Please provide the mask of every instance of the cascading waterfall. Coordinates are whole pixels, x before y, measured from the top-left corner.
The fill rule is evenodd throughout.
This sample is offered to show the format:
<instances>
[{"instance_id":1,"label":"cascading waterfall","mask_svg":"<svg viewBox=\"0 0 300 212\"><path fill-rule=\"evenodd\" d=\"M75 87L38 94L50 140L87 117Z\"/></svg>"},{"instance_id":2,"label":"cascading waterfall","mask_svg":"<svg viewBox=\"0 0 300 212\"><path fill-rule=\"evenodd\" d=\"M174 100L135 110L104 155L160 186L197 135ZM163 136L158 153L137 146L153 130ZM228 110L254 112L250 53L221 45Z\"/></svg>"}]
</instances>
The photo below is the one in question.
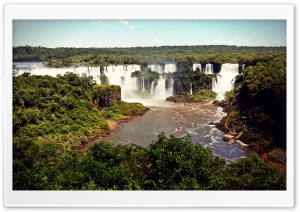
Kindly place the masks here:
<instances>
[{"instance_id":1,"label":"cascading waterfall","mask_svg":"<svg viewBox=\"0 0 300 212\"><path fill-rule=\"evenodd\" d=\"M154 98L159 99L165 99L166 97L166 92L165 83L166 79L161 76L160 77L157 82L157 85L154 90L154 96L155 94Z\"/></svg>"},{"instance_id":2,"label":"cascading waterfall","mask_svg":"<svg viewBox=\"0 0 300 212\"><path fill-rule=\"evenodd\" d=\"M190 85L190 94L193 95L192 84L191 82Z\"/></svg>"},{"instance_id":3,"label":"cascading waterfall","mask_svg":"<svg viewBox=\"0 0 300 212\"><path fill-rule=\"evenodd\" d=\"M168 86L166 92L166 97L172 96L173 94L174 79L173 78L169 78L171 79L168 79Z\"/></svg>"},{"instance_id":4,"label":"cascading waterfall","mask_svg":"<svg viewBox=\"0 0 300 212\"><path fill-rule=\"evenodd\" d=\"M172 73L176 72L177 68L176 70L176 64L171 63L169 64L165 64L164 71L164 73Z\"/></svg>"},{"instance_id":5,"label":"cascading waterfall","mask_svg":"<svg viewBox=\"0 0 300 212\"><path fill-rule=\"evenodd\" d=\"M153 96L155 91L154 90L154 86L155 80L151 83L150 94L152 96Z\"/></svg>"},{"instance_id":6,"label":"cascading waterfall","mask_svg":"<svg viewBox=\"0 0 300 212\"><path fill-rule=\"evenodd\" d=\"M207 74L213 74L213 64L208 64L210 63L206 64L205 71L204 73Z\"/></svg>"},{"instance_id":7,"label":"cascading waterfall","mask_svg":"<svg viewBox=\"0 0 300 212\"><path fill-rule=\"evenodd\" d=\"M223 65L222 64L220 73L217 75L217 79L213 78L212 83L212 90L217 93L217 100L223 100L225 97L225 93L234 89L235 77L240 74L238 70L239 66L238 64L232 64L228 63Z\"/></svg>"},{"instance_id":8,"label":"cascading waterfall","mask_svg":"<svg viewBox=\"0 0 300 212\"><path fill-rule=\"evenodd\" d=\"M201 64L197 63L198 64L193 64L193 71L194 71L198 68L199 68L201 72Z\"/></svg>"},{"instance_id":9,"label":"cascading waterfall","mask_svg":"<svg viewBox=\"0 0 300 212\"><path fill-rule=\"evenodd\" d=\"M138 98L136 95L138 92L142 92L146 90L145 80L143 77L139 78L135 77L131 77L131 74L136 71L141 71L140 65L110 65L103 68L103 74L107 77L109 84L114 85L118 85L122 87L121 94L123 99ZM100 76L101 74L100 67L87 67L83 66L66 68L49 68L44 66L43 63L21 63L15 62L17 63L13 63L18 71L17 75L23 74L24 72L28 72L32 75L48 75L54 77L56 77L58 74L62 76L68 72L73 73L81 77L88 77L92 76L93 80L98 84L101 84ZM169 80L160 75L160 79L156 80L151 83L151 87L150 91L152 96L157 99L164 99L172 95L173 95L173 89L174 81L171 77ZM176 71L176 64L172 63L163 65L153 64L149 66L152 70L161 73L172 73ZM168 84L166 86L166 79Z\"/></svg>"},{"instance_id":10,"label":"cascading waterfall","mask_svg":"<svg viewBox=\"0 0 300 212\"><path fill-rule=\"evenodd\" d=\"M168 97L173 95L174 78L167 79L165 78L161 75L159 79L154 80L151 84L151 88L150 92L151 96L155 99L161 100L165 100ZM167 84L166 82L167 80Z\"/></svg>"},{"instance_id":11,"label":"cascading waterfall","mask_svg":"<svg viewBox=\"0 0 300 212\"><path fill-rule=\"evenodd\" d=\"M158 64L152 64L147 67L151 69L151 71L152 71L160 73L160 74L165 73L171 73L176 72L177 68L176 69L176 64L172 63L168 63L164 65L165 66Z\"/></svg>"},{"instance_id":12,"label":"cascading waterfall","mask_svg":"<svg viewBox=\"0 0 300 212\"><path fill-rule=\"evenodd\" d=\"M151 70L152 71L160 73L163 73L164 71L163 66L158 64L152 64L147 67L150 68Z\"/></svg>"},{"instance_id":13,"label":"cascading waterfall","mask_svg":"<svg viewBox=\"0 0 300 212\"><path fill-rule=\"evenodd\" d=\"M144 77L142 77L141 80L141 92L144 92L145 90L145 86Z\"/></svg>"}]
</instances>

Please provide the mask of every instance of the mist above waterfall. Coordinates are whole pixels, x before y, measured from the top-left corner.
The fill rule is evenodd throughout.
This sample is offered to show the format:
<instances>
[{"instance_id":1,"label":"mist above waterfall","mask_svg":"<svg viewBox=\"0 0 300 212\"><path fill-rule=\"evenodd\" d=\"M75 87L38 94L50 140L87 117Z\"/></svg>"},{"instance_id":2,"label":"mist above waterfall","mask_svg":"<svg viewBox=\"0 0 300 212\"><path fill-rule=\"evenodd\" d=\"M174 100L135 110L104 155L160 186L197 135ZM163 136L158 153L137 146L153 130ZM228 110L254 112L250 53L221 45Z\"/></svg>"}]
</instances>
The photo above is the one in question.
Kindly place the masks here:
<instances>
[{"instance_id":1,"label":"mist above waterfall","mask_svg":"<svg viewBox=\"0 0 300 212\"><path fill-rule=\"evenodd\" d=\"M88 67L84 66L64 68L50 68L46 67L41 63L14 63L18 71L18 75L28 72L32 75L48 75L54 77L58 75L63 75L68 72L74 73L81 77L88 77L98 84L102 84L107 83L113 85L117 85L121 86L121 91L122 99L130 100L131 99L144 99L146 98L154 100L164 100L168 97L174 95L174 81L170 74L176 72L177 68L175 63L157 64L152 64L148 65L152 72L156 72L160 74L158 79L158 75L154 78L144 78L146 72L143 72L140 65L135 64L129 65L110 65L102 68L98 67ZM218 94L216 99L221 100L225 98L225 92L234 89L234 83L236 75L238 75L238 64L228 64L222 64L221 70L217 77L212 79L212 90ZM205 64L205 68L202 69L202 65L199 63L195 63L192 67L194 71L198 68L205 74L213 74L213 64ZM193 93L192 81L190 81L189 90L188 92ZM103 75L106 80L101 82Z\"/></svg>"}]
</instances>

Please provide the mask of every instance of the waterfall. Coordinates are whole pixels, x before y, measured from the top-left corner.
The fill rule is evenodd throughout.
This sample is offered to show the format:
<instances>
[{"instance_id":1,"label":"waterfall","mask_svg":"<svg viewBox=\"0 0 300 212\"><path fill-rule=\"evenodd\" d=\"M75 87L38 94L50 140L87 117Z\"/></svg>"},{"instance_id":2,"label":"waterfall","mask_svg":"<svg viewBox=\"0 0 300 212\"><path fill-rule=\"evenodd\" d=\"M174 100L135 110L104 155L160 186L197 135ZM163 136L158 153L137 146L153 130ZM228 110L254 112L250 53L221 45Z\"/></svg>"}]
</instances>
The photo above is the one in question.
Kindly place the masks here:
<instances>
[{"instance_id":1,"label":"waterfall","mask_svg":"<svg viewBox=\"0 0 300 212\"><path fill-rule=\"evenodd\" d=\"M171 63L169 64L165 64L164 73L171 73L176 72L176 64Z\"/></svg>"},{"instance_id":2,"label":"waterfall","mask_svg":"<svg viewBox=\"0 0 300 212\"><path fill-rule=\"evenodd\" d=\"M131 77L131 74L136 71L141 71L140 65L111 65L103 67L103 73L107 78L110 85L118 85L122 87L121 92L122 99L140 98L139 93L144 91L150 88L144 88L146 87L144 78ZM72 72L79 76L90 77L91 75L95 83L101 84L100 76L101 72L101 67L90 67L82 66L66 68L50 68L46 67L41 63L27 63L12 63L15 65L17 70L19 70L17 74L20 75L25 72L29 72L33 75L49 75L55 78L58 74L62 76L68 72ZM173 95L173 91L174 81L172 78L168 79L168 80L161 75L160 78L156 80L151 83L150 94L156 99L164 99L168 97ZM153 71L164 73L171 73L176 71L176 63L169 63L164 66L156 64L153 64L149 66Z\"/></svg>"},{"instance_id":3,"label":"waterfall","mask_svg":"<svg viewBox=\"0 0 300 212\"><path fill-rule=\"evenodd\" d=\"M141 92L144 92L145 90L145 86L144 77L142 77L141 80Z\"/></svg>"},{"instance_id":4,"label":"waterfall","mask_svg":"<svg viewBox=\"0 0 300 212\"><path fill-rule=\"evenodd\" d=\"M176 72L177 68L176 69L176 64L172 63L168 63L164 65L165 66L158 64L152 64L147 67L151 69L151 71L152 71L160 73L160 74L165 73L171 73Z\"/></svg>"},{"instance_id":5,"label":"waterfall","mask_svg":"<svg viewBox=\"0 0 300 212\"><path fill-rule=\"evenodd\" d=\"M173 95L173 90L174 82L173 78L168 79L167 87L166 84L166 78L165 78L162 76L161 75L159 79L152 82L151 84L151 88L150 92L151 96L155 99L164 100L168 97Z\"/></svg>"},{"instance_id":6,"label":"waterfall","mask_svg":"<svg viewBox=\"0 0 300 212\"><path fill-rule=\"evenodd\" d=\"M221 100L225 99L225 93L234 89L235 77L240 74L238 70L239 66L238 64L232 64L226 63L228 64L222 64L220 73L217 75L217 79L213 78L212 83L212 90L217 93L217 100Z\"/></svg>"},{"instance_id":7,"label":"waterfall","mask_svg":"<svg viewBox=\"0 0 300 212\"><path fill-rule=\"evenodd\" d=\"M201 64L197 63L198 64L193 64L193 71L196 71L197 68L199 68L201 72Z\"/></svg>"},{"instance_id":8,"label":"waterfall","mask_svg":"<svg viewBox=\"0 0 300 212\"><path fill-rule=\"evenodd\" d=\"M154 90L154 96L155 94L154 98L159 99L164 99L166 98L166 94L165 81L166 79L161 76L160 77L158 81L157 80L157 85Z\"/></svg>"},{"instance_id":9,"label":"waterfall","mask_svg":"<svg viewBox=\"0 0 300 212\"><path fill-rule=\"evenodd\" d=\"M168 79L168 86L166 92L166 97L172 96L173 94L173 90L174 82L173 78L169 78L171 79Z\"/></svg>"},{"instance_id":10,"label":"waterfall","mask_svg":"<svg viewBox=\"0 0 300 212\"><path fill-rule=\"evenodd\" d=\"M191 82L190 85L190 94L193 95L192 84Z\"/></svg>"},{"instance_id":11,"label":"waterfall","mask_svg":"<svg viewBox=\"0 0 300 212\"><path fill-rule=\"evenodd\" d=\"M160 73L163 73L164 71L163 66L158 64L152 64L147 67L150 68L151 70L152 71Z\"/></svg>"},{"instance_id":12,"label":"waterfall","mask_svg":"<svg viewBox=\"0 0 300 212\"><path fill-rule=\"evenodd\" d=\"M151 84L150 95L153 96L154 94L154 87L155 79Z\"/></svg>"},{"instance_id":13,"label":"waterfall","mask_svg":"<svg viewBox=\"0 0 300 212\"><path fill-rule=\"evenodd\" d=\"M204 73L207 74L213 74L213 64L208 64L210 63L206 64L205 71Z\"/></svg>"}]
</instances>

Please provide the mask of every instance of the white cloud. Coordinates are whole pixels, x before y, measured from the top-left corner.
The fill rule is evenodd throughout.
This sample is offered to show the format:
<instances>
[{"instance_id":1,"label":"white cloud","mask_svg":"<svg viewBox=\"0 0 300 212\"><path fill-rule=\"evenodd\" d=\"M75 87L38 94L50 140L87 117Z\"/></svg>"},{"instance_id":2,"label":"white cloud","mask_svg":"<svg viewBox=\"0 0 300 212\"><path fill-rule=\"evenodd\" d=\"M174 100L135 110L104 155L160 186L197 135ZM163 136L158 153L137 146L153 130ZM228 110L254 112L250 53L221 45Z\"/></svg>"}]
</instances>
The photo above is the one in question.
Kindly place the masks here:
<instances>
[{"instance_id":1,"label":"white cloud","mask_svg":"<svg viewBox=\"0 0 300 212\"><path fill-rule=\"evenodd\" d=\"M103 26L107 28L108 27L106 23L104 21L100 20L98 20L98 24L99 23Z\"/></svg>"},{"instance_id":2,"label":"white cloud","mask_svg":"<svg viewBox=\"0 0 300 212\"><path fill-rule=\"evenodd\" d=\"M160 44L161 42L161 40L159 39L154 39L154 41L156 44Z\"/></svg>"},{"instance_id":3,"label":"white cloud","mask_svg":"<svg viewBox=\"0 0 300 212\"><path fill-rule=\"evenodd\" d=\"M228 40L227 45L233 45L233 41L229 41Z\"/></svg>"},{"instance_id":4,"label":"white cloud","mask_svg":"<svg viewBox=\"0 0 300 212\"><path fill-rule=\"evenodd\" d=\"M100 24L105 27L107 28L108 26L104 21L100 20L94 20L92 21L91 21L94 26L95 24L95 26Z\"/></svg>"},{"instance_id":5,"label":"white cloud","mask_svg":"<svg viewBox=\"0 0 300 212\"><path fill-rule=\"evenodd\" d=\"M239 37L236 37L235 39L241 42L247 43L249 41L247 39Z\"/></svg>"},{"instance_id":6,"label":"white cloud","mask_svg":"<svg viewBox=\"0 0 300 212\"><path fill-rule=\"evenodd\" d=\"M99 24L95 21L91 21L93 25L97 25Z\"/></svg>"},{"instance_id":7,"label":"white cloud","mask_svg":"<svg viewBox=\"0 0 300 212\"><path fill-rule=\"evenodd\" d=\"M130 25L128 21L122 20L119 21L124 25Z\"/></svg>"},{"instance_id":8,"label":"white cloud","mask_svg":"<svg viewBox=\"0 0 300 212\"><path fill-rule=\"evenodd\" d=\"M127 26L131 29L135 29L135 26L131 25L128 21L124 20L119 20L123 25Z\"/></svg>"},{"instance_id":9,"label":"white cloud","mask_svg":"<svg viewBox=\"0 0 300 212\"><path fill-rule=\"evenodd\" d=\"M216 44L220 44L222 42L219 40L213 40L213 43Z\"/></svg>"}]
</instances>

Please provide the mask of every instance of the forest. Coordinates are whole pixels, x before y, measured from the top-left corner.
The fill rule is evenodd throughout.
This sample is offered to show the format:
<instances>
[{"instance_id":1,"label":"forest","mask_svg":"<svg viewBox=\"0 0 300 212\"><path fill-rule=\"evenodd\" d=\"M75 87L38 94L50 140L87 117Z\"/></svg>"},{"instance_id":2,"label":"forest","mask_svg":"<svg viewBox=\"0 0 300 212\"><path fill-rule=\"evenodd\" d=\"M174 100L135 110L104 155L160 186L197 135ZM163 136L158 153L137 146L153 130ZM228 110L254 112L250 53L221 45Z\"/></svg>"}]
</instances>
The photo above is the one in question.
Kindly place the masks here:
<instances>
[{"instance_id":1,"label":"forest","mask_svg":"<svg viewBox=\"0 0 300 212\"><path fill-rule=\"evenodd\" d=\"M252 47L217 45L209 45L205 46L172 46L150 47L115 48L54 48L23 46L13 47L13 62L23 62L28 61L33 62L44 62L47 67L68 67L81 65L94 66L106 66L110 64L120 65L125 64L138 64L146 68L147 65L155 63L159 64L163 64L167 62L175 62L179 68L185 68L190 67L193 63L200 62L204 64L209 63L213 64L216 72L220 70L221 63L235 63L249 65L255 65L257 61L262 61L270 59L273 53L285 53L286 49L285 47Z\"/></svg>"},{"instance_id":2,"label":"forest","mask_svg":"<svg viewBox=\"0 0 300 212\"><path fill-rule=\"evenodd\" d=\"M215 103L222 106L228 114L217 125L221 129L226 132L229 130L225 128L226 120L229 127L238 131L245 131L240 139L250 144L251 148L262 154L267 153L273 161L277 161L284 165L286 161L286 153L282 150L286 149L287 142L286 135L286 98L286 59L285 55L275 55L267 61L258 61L255 66L250 66L242 70L243 74L237 77L237 88L227 93L227 98L221 102L215 100Z\"/></svg>"},{"instance_id":3,"label":"forest","mask_svg":"<svg viewBox=\"0 0 300 212\"><path fill-rule=\"evenodd\" d=\"M126 103L121 100L119 86L97 85L88 77L80 77L71 73L56 78L48 76L32 76L26 73L19 76L13 76L13 190L20 190L286 190L286 176L284 172L255 154L230 164L226 164L224 159L213 156L211 150L191 142L190 136L178 138L172 136L168 138L163 132L147 147L133 145L115 146L108 142L96 141L99 137L111 133L107 120L123 120L146 112L147 108L138 103ZM180 95L171 97L170 101L202 101L204 96L214 98L214 94L209 92L211 78L217 74L209 76L199 71L191 71L191 64L196 61L203 63L208 62L220 65L225 62L247 64L236 80L236 89L227 93L227 97L223 102L215 101L214 104L223 106L228 114L217 126L225 132L224 126L227 119L229 127L241 132L244 125L247 129L241 138L260 154L268 152L268 158L278 162L280 158L274 153L280 149L285 149L286 143L286 57L285 48L219 46L183 47L118 48L110 49L86 49L60 48L26 47L13 47L14 61L41 61L49 66L68 67L78 64L101 66L108 64L135 64L162 63L172 61L177 63L179 69L172 76L181 86ZM187 93L190 81L196 93L190 97ZM157 77L150 69L143 72L148 75L149 79Z\"/></svg>"}]
</instances>

